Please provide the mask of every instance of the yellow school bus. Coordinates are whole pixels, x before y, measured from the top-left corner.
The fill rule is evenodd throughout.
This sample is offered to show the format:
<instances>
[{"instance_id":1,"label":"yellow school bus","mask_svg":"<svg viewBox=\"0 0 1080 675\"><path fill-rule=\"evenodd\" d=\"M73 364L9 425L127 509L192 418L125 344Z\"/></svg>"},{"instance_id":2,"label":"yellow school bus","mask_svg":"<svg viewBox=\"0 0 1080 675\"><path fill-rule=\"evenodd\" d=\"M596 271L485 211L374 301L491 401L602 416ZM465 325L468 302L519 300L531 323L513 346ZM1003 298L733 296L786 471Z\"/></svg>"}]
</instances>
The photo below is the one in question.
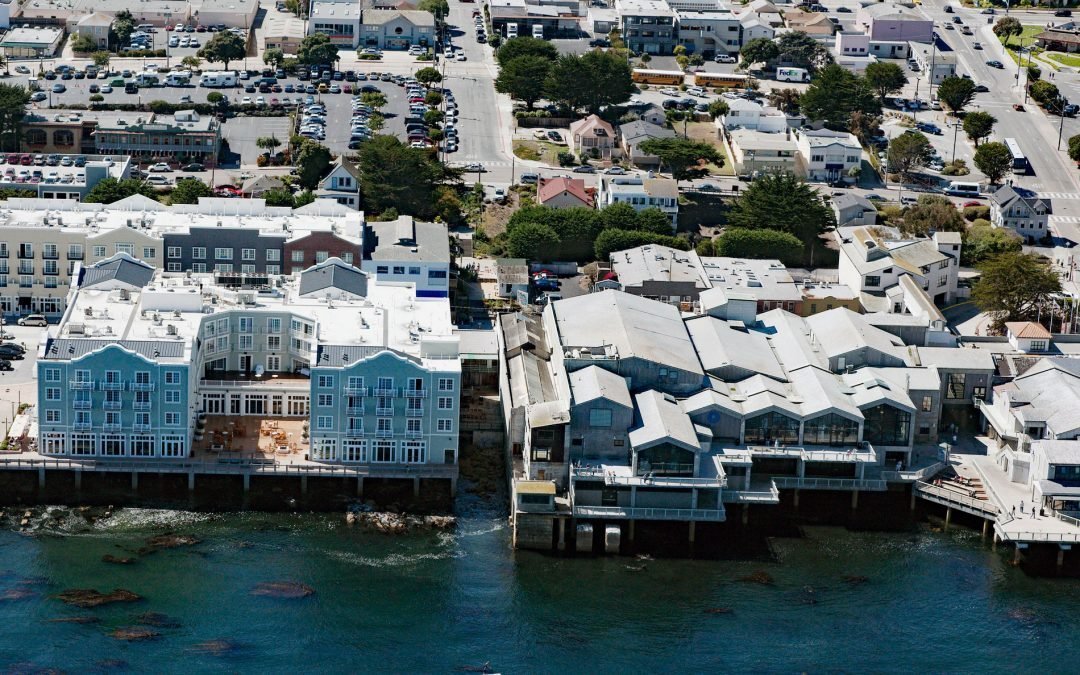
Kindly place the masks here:
<instances>
[{"instance_id":1,"label":"yellow school bus","mask_svg":"<svg viewBox=\"0 0 1080 675\"><path fill-rule=\"evenodd\" d=\"M749 78L747 75L739 74L707 73L700 72L694 74L694 84L698 86L705 87L740 88L744 88Z\"/></svg>"},{"instance_id":2,"label":"yellow school bus","mask_svg":"<svg viewBox=\"0 0 1080 675\"><path fill-rule=\"evenodd\" d=\"M677 86L683 84L685 77L683 72L679 71L672 71L641 69L637 68L632 71L632 81L640 83L667 85L672 85Z\"/></svg>"}]
</instances>

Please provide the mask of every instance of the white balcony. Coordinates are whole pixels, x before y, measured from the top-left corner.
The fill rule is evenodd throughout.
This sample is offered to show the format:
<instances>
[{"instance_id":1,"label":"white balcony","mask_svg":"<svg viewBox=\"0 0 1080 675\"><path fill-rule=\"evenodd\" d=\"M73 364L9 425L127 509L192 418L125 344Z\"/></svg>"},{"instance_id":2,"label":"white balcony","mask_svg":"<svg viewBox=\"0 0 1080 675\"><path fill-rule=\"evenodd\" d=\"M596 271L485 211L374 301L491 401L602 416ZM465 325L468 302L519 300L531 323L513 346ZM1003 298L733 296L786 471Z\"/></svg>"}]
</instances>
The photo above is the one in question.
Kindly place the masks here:
<instances>
[{"instance_id":1,"label":"white balcony","mask_svg":"<svg viewBox=\"0 0 1080 675\"><path fill-rule=\"evenodd\" d=\"M150 411L152 403L148 402L136 402L132 404L135 411Z\"/></svg>"},{"instance_id":2,"label":"white balcony","mask_svg":"<svg viewBox=\"0 0 1080 675\"><path fill-rule=\"evenodd\" d=\"M94 390L94 381L69 381L69 388L73 390L79 391L86 390Z\"/></svg>"},{"instance_id":3,"label":"white balcony","mask_svg":"<svg viewBox=\"0 0 1080 675\"><path fill-rule=\"evenodd\" d=\"M394 437L394 430L378 430L376 433L376 438L385 439L389 439Z\"/></svg>"},{"instance_id":4,"label":"white balcony","mask_svg":"<svg viewBox=\"0 0 1080 675\"><path fill-rule=\"evenodd\" d=\"M100 381L99 384L99 390L106 391L123 391L124 387L124 382L110 382Z\"/></svg>"},{"instance_id":5,"label":"white balcony","mask_svg":"<svg viewBox=\"0 0 1080 675\"><path fill-rule=\"evenodd\" d=\"M122 409L122 401L103 401L103 409L108 410L118 410Z\"/></svg>"},{"instance_id":6,"label":"white balcony","mask_svg":"<svg viewBox=\"0 0 1080 675\"><path fill-rule=\"evenodd\" d=\"M92 405L92 401L88 400L76 400L72 402L72 408L78 410L87 410L91 409Z\"/></svg>"},{"instance_id":7,"label":"white balcony","mask_svg":"<svg viewBox=\"0 0 1080 675\"><path fill-rule=\"evenodd\" d=\"M376 416L393 416L394 412L393 413L393 408L385 407L376 408Z\"/></svg>"},{"instance_id":8,"label":"white balcony","mask_svg":"<svg viewBox=\"0 0 1080 675\"><path fill-rule=\"evenodd\" d=\"M361 438L365 436L365 430L362 428L348 428L346 431L346 436L354 438Z\"/></svg>"},{"instance_id":9,"label":"white balcony","mask_svg":"<svg viewBox=\"0 0 1080 675\"><path fill-rule=\"evenodd\" d=\"M383 396L392 397L397 396L397 389L393 388L374 388L372 391L372 395L377 396Z\"/></svg>"},{"instance_id":10,"label":"white balcony","mask_svg":"<svg viewBox=\"0 0 1080 675\"><path fill-rule=\"evenodd\" d=\"M421 389L405 389L404 391L405 397L410 398L426 398L428 394L427 390Z\"/></svg>"}]
</instances>

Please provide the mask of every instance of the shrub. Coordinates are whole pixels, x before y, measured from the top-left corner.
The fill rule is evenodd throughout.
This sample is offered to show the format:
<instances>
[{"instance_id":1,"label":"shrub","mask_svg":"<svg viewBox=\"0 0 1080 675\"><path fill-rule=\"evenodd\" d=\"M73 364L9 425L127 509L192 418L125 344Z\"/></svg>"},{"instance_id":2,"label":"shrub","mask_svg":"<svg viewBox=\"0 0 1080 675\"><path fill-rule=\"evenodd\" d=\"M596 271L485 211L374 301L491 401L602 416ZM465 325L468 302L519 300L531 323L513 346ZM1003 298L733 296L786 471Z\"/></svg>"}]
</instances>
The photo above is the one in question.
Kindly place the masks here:
<instances>
[{"instance_id":1,"label":"shrub","mask_svg":"<svg viewBox=\"0 0 1080 675\"><path fill-rule=\"evenodd\" d=\"M982 218L978 218L973 221L971 226L972 228L985 227L991 227L990 221Z\"/></svg>"},{"instance_id":2,"label":"shrub","mask_svg":"<svg viewBox=\"0 0 1080 675\"><path fill-rule=\"evenodd\" d=\"M557 156L560 166L574 166L577 162L575 156L570 152L559 152Z\"/></svg>"},{"instance_id":3,"label":"shrub","mask_svg":"<svg viewBox=\"0 0 1080 675\"><path fill-rule=\"evenodd\" d=\"M975 221L978 219L989 220L990 206L981 205L979 206L970 206L963 209L963 217L970 222Z\"/></svg>"}]
</instances>

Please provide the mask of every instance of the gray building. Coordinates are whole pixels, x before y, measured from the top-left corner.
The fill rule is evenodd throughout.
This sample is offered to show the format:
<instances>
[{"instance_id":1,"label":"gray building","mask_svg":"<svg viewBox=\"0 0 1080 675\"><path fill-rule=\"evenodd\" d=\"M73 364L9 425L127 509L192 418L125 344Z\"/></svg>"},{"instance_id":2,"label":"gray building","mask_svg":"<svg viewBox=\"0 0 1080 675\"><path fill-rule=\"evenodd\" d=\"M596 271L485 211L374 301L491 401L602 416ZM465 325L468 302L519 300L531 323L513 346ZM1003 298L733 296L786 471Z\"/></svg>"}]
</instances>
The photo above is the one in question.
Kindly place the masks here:
<instances>
[{"instance_id":1,"label":"gray building","mask_svg":"<svg viewBox=\"0 0 1080 675\"><path fill-rule=\"evenodd\" d=\"M164 243L166 255L166 272L190 271L197 273L215 273L223 285L228 285L228 278L254 277L281 273L286 233L272 233L256 229L192 227L185 231L165 232Z\"/></svg>"}]
</instances>

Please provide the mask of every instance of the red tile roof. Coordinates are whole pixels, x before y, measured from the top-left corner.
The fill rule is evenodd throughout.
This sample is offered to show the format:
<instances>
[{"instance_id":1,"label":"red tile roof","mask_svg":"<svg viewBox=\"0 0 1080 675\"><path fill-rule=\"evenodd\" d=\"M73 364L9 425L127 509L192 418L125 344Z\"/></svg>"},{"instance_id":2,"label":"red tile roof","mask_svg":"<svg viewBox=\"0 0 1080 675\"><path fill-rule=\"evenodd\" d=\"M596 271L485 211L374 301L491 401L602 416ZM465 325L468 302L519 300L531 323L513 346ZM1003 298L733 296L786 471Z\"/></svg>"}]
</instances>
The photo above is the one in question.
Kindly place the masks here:
<instances>
[{"instance_id":1,"label":"red tile roof","mask_svg":"<svg viewBox=\"0 0 1080 675\"><path fill-rule=\"evenodd\" d=\"M1047 339L1051 338L1051 334L1045 327L1038 323L1029 321L1025 322L1007 322L1006 327L1009 333L1013 336L1019 338L1030 338Z\"/></svg>"},{"instance_id":2,"label":"red tile roof","mask_svg":"<svg viewBox=\"0 0 1080 675\"><path fill-rule=\"evenodd\" d=\"M538 202L542 205L557 196L565 192L581 201L585 205L592 207L594 203L593 194L595 190L585 187L584 180L562 177L557 177L548 179L540 179L537 194Z\"/></svg>"}]
</instances>

